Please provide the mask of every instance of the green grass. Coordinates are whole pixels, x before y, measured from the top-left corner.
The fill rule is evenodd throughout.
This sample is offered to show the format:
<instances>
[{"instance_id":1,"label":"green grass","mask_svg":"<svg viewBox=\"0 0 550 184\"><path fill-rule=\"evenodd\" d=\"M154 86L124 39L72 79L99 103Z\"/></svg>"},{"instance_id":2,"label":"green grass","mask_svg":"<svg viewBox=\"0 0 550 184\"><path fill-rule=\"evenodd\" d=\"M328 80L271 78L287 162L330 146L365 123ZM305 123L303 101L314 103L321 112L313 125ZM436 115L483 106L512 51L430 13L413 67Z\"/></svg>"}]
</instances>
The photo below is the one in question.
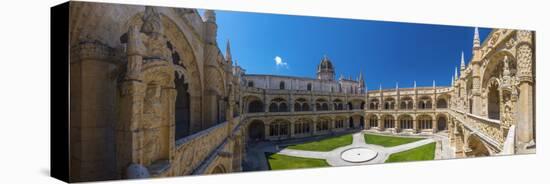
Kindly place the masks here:
<instances>
[{"instance_id":1,"label":"green grass","mask_svg":"<svg viewBox=\"0 0 550 184\"><path fill-rule=\"evenodd\" d=\"M372 144L379 145L385 147L391 147L414 142L424 139L425 138L412 138L398 137L386 136L370 134L365 134L364 136L366 144Z\"/></svg>"},{"instance_id":2,"label":"green grass","mask_svg":"<svg viewBox=\"0 0 550 184\"><path fill-rule=\"evenodd\" d=\"M273 170L295 169L302 168L309 168L324 167L329 166L327 162L323 159L319 159L307 158L288 156L279 154L265 153L266 157L268 161L270 169Z\"/></svg>"},{"instance_id":3,"label":"green grass","mask_svg":"<svg viewBox=\"0 0 550 184\"><path fill-rule=\"evenodd\" d=\"M293 145L287 146L286 148L299 150L314 151L330 151L339 147L345 146L351 144L353 139L351 134L345 134L347 135L342 135L334 137L324 139L316 141Z\"/></svg>"},{"instance_id":4,"label":"green grass","mask_svg":"<svg viewBox=\"0 0 550 184\"><path fill-rule=\"evenodd\" d=\"M396 162L413 161L429 160L433 160L435 155L435 152L436 142L425 145L409 150L392 154L389 157L385 162L386 163Z\"/></svg>"}]
</instances>

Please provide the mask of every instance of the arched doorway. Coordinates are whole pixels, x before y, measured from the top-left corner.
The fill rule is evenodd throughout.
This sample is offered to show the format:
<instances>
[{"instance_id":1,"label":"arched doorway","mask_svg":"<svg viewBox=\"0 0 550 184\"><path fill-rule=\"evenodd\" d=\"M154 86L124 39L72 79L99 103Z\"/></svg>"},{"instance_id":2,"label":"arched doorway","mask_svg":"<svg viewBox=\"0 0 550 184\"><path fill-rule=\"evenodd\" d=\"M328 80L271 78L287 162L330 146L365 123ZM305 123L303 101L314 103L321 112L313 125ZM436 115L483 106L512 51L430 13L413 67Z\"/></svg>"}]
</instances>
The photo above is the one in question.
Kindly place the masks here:
<instances>
[{"instance_id":1,"label":"arched doorway","mask_svg":"<svg viewBox=\"0 0 550 184\"><path fill-rule=\"evenodd\" d=\"M226 173L226 169L221 165L219 165L215 167L211 173L211 174L215 174Z\"/></svg>"},{"instance_id":2,"label":"arched doorway","mask_svg":"<svg viewBox=\"0 0 550 184\"><path fill-rule=\"evenodd\" d=\"M487 101L488 100L487 106L488 118L493 119L499 120L500 118L500 93L498 88L499 86L497 80L492 80L488 87Z\"/></svg>"},{"instance_id":3,"label":"arched doorway","mask_svg":"<svg viewBox=\"0 0 550 184\"><path fill-rule=\"evenodd\" d=\"M439 131L446 130L447 130L447 118L443 116L440 116L437 121L437 128Z\"/></svg>"},{"instance_id":4,"label":"arched doorway","mask_svg":"<svg viewBox=\"0 0 550 184\"><path fill-rule=\"evenodd\" d=\"M175 139L177 140L186 136L190 135L190 96L188 90L188 85L185 81L184 76L179 76L176 72L175 81L175 87L177 92L175 106Z\"/></svg>"},{"instance_id":5,"label":"arched doorway","mask_svg":"<svg viewBox=\"0 0 550 184\"><path fill-rule=\"evenodd\" d=\"M353 117L349 117L349 126L347 127L351 128L354 128L354 124Z\"/></svg>"},{"instance_id":6,"label":"arched doorway","mask_svg":"<svg viewBox=\"0 0 550 184\"><path fill-rule=\"evenodd\" d=\"M265 127L264 122L263 122L259 120L253 120L248 127L248 137L250 142L256 142L264 140L265 136Z\"/></svg>"},{"instance_id":7,"label":"arched doorway","mask_svg":"<svg viewBox=\"0 0 550 184\"><path fill-rule=\"evenodd\" d=\"M469 152L467 152L467 156L474 157L486 156L490 156L490 154L489 150L486 146L480 139L477 135L474 134L469 136L467 141L468 143L468 148L470 148Z\"/></svg>"}]
</instances>

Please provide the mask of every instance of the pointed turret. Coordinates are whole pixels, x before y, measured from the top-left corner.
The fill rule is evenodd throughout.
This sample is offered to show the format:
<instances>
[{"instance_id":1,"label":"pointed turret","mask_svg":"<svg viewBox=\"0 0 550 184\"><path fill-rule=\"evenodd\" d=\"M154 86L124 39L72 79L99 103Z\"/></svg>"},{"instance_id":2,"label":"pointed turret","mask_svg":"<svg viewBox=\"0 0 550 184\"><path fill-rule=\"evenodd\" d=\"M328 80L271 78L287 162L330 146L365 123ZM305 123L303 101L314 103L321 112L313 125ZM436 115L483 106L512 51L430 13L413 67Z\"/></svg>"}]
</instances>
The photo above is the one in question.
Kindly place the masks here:
<instances>
[{"instance_id":1,"label":"pointed turret","mask_svg":"<svg viewBox=\"0 0 550 184\"><path fill-rule=\"evenodd\" d=\"M458 67L455 67L455 76L454 74L455 79L458 79Z\"/></svg>"},{"instance_id":2,"label":"pointed turret","mask_svg":"<svg viewBox=\"0 0 550 184\"><path fill-rule=\"evenodd\" d=\"M465 69L465 62L464 57L464 53L462 50L461 55L461 66L460 64L461 71Z\"/></svg>"},{"instance_id":3,"label":"pointed turret","mask_svg":"<svg viewBox=\"0 0 550 184\"><path fill-rule=\"evenodd\" d=\"M417 87L416 82L415 80L414 82L414 88L416 88Z\"/></svg>"},{"instance_id":4,"label":"pointed turret","mask_svg":"<svg viewBox=\"0 0 550 184\"><path fill-rule=\"evenodd\" d=\"M228 40L227 39L226 52L225 58L226 62L231 63L232 61L232 57L230 47L230 41Z\"/></svg>"},{"instance_id":5,"label":"pointed turret","mask_svg":"<svg viewBox=\"0 0 550 184\"><path fill-rule=\"evenodd\" d=\"M476 49L481 47L480 42L479 32L478 27L475 27L473 42L473 48Z\"/></svg>"},{"instance_id":6,"label":"pointed turret","mask_svg":"<svg viewBox=\"0 0 550 184\"><path fill-rule=\"evenodd\" d=\"M451 76L451 86L454 86L454 76Z\"/></svg>"},{"instance_id":7,"label":"pointed turret","mask_svg":"<svg viewBox=\"0 0 550 184\"><path fill-rule=\"evenodd\" d=\"M435 80L433 80L433 88L435 88L436 84Z\"/></svg>"},{"instance_id":8,"label":"pointed turret","mask_svg":"<svg viewBox=\"0 0 550 184\"><path fill-rule=\"evenodd\" d=\"M216 15L214 11L212 10L205 10L203 19L205 26L204 37L205 42L210 45L217 46L217 32ZM207 53L209 52L204 52Z\"/></svg>"}]
</instances>

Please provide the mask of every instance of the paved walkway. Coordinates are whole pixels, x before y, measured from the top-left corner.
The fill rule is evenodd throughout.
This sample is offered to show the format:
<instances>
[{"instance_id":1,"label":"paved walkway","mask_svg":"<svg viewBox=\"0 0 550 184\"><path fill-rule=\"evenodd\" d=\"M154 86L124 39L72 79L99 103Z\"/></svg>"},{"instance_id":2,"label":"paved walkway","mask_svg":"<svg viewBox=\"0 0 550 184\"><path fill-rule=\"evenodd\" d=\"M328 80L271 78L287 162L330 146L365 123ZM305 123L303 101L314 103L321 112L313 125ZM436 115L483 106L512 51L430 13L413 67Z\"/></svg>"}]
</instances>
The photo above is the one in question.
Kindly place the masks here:
<instances>
[{"instance_id":1,"label":"paved walkway","mask_svg":"<svg viewBox=\"0 0 550 184\"><path fill-rule=\"evenodd\" d=\"M280 144L275 144L267 142L263 142L249 148L247 154L246 166L247 170L268 170L267 161L264 155L266 151L268 152L291 156L308 158L325 159L330 166L340 166L361 165L383 163L391 154L408 150L422 146L431 143L436 142L436 148L435 159L445 159L454 158L454 151L451 147L449 141L444 132L432 135L423 135L405 136L408 137L417 137L426 138L426 139L406 144L390 147L386 147L370 144L366 144L364 140L364 132L357 132L352 135L353 139L352 144L346 146L340 147L328 152L298 150L286 148L280 150L278 145L282 146L295 143L294 141ZM345 161L341 157L341 152L353 148L367 148L375 151L379 154L373 159L365 162L357 163L353 163ZM313 138L316 139L321 139L325 137ZM393 136L400 136L398 135L390 135Z\"/></svg>"}]
</instances>

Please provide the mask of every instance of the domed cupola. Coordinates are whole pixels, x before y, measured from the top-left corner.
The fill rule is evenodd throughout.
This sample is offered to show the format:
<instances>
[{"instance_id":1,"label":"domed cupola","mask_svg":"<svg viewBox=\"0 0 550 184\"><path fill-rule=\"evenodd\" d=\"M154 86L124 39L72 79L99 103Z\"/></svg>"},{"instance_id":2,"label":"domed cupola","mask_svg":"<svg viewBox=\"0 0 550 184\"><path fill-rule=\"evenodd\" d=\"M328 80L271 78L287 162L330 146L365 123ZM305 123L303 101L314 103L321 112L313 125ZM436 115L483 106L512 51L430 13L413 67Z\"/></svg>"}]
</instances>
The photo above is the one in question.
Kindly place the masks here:
<instances>
[{"instance_id":1,"label":"domed cupola","mask_svg":"<svg viewBox=\"0 0 550 184\"><path fill-rule=\"evenodd\" d=\"M320 63L317 68L317 79L324 80L334 80L334 75L335 71L332 63L329 58L325 55L322 59Z\"/></svg>"}]
</instances>

